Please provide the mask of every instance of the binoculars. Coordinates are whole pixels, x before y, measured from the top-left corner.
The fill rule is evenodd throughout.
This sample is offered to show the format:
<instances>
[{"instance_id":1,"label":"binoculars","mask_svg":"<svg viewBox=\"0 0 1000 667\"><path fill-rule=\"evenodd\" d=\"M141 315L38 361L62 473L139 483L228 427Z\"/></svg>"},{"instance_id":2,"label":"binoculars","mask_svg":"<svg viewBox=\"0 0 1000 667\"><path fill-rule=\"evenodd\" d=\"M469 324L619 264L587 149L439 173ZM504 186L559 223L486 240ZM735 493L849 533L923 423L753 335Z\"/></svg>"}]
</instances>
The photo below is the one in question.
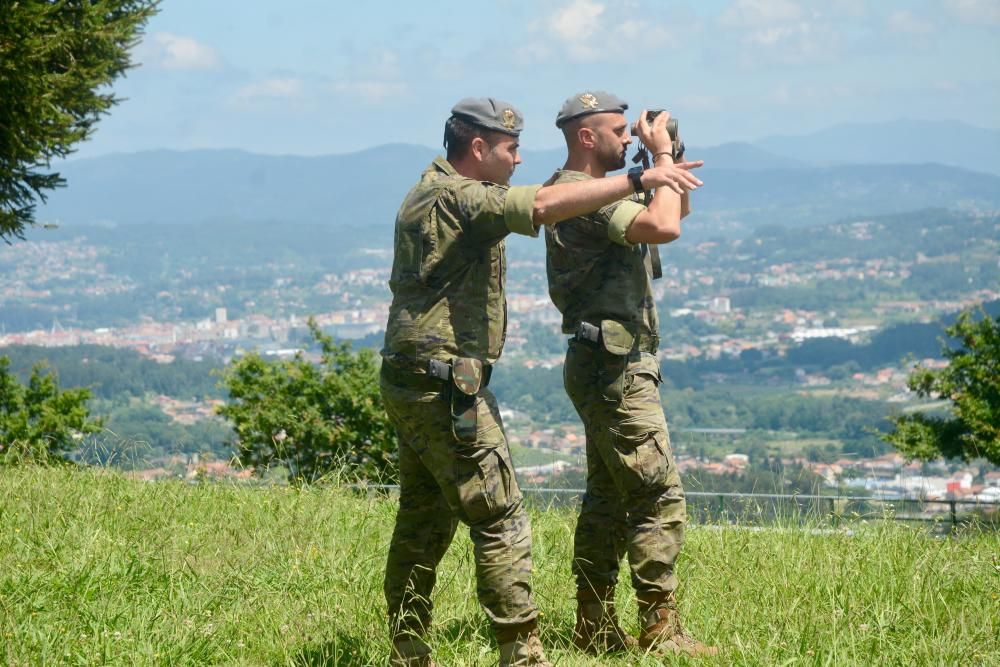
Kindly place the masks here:
<instances>
[{"instance_id":1,"label":"binoculars","mask_svg":"<svg viewBox=\"0 0 1000 667\"><path fill-rule=\"evenodd\" d=\"M671 154L674 160L679 158L683 155L685 148L683 141L679 139L678 130L678 120L675 118L670 118L666 124L666 130L672 141L672 149ZM646 121L651 124L656 117L665 111L661 109L646 111ZM635 126L631 131L632 136L637 136Z\"/></svg>"}]
</instances>

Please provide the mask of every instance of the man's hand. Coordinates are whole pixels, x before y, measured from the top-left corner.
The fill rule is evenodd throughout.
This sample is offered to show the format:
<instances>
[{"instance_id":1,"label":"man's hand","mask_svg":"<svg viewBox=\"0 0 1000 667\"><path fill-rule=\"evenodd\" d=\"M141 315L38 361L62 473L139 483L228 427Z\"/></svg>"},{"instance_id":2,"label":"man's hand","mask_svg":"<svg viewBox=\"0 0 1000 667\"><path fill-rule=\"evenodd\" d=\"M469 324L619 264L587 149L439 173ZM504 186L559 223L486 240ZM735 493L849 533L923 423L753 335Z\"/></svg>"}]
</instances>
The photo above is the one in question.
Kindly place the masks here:
<instances>
[{"instance_id":1,"label":"man's hand","mask_svg":"<svg viewBox=\"0 0 1000 667\"><path fill-rule=\"evenodd\" d=\"M667 122L670 118L669 112L663 111L654 118L652 125L647 121L647 110L643 109L640 113L639 118L634 125L635 133L643 144L653 155L663 152L671 153L672 145L672 140L666 129Z\"/></svg>"},{"instance_id":2,"label":"man's hand","mask_svg":"<svg viewBox=\"0 0 1000 667\"><path fill-rule=\"evenodd\" d=\"M675 164L671 163L655 166L645 170L642 174L642 184L644 189L649 190L663 186L667 187L679 194L694 190L703 185L703 182L693 175L689 170L700 167L705 163L701 160L680 162ZM660 118L654 119L654 126Z\"/></svg>"}]
</instances>

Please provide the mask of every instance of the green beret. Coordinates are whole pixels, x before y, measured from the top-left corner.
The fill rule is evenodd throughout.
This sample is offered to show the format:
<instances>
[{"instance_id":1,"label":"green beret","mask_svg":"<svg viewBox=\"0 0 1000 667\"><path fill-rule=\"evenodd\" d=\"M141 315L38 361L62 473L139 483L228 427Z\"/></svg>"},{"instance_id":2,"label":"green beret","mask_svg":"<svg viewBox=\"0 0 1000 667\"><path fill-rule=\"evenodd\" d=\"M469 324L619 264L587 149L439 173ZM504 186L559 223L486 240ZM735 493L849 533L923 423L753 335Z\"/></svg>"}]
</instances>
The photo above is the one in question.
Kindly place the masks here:
<instances>
[{"instance_id":1,"label":"green beret","mask_svg":"<svg viewBox=\"0 0 1000 667\"><path fill-rule=\"evenodd\" d=\"M452 109L452 115L465 121L493 131L497 131L517 137L523 129L523 115L514 106L502 101L491 98L465 98L458 102Z\"/></svg>"},{"instance_id":2,"label":"green beret","mask_svg":"<svg viewBox=\"0 0 1000 667\"><path fill-rule=\"evenodd\" d=\"M603 91L586 91L567 99L557 115L556 126L561 128L570 121L583 116L598 113L622 113L628 108L628 104L613 94Z\"/></svg>"}]
</instances>

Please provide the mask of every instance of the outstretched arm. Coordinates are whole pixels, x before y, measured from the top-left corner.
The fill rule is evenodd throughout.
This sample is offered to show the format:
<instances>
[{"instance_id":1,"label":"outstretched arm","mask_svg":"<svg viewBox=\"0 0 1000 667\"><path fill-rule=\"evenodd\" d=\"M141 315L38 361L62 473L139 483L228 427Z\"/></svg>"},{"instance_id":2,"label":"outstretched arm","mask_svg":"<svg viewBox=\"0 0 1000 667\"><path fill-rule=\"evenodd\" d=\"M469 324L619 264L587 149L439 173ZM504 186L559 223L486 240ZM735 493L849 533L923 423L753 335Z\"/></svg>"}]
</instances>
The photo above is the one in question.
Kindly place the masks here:
<instances>
[{"instance_id":1,"label":"outstretched arm","mask_svg":"<svg viewBox=\"0 0 1000 667\"><path fill-rule=\"evenodd\" d=\"M634 191L628 176L622 174L602 178L545 185L536 194L533 207L532 222L536 225L551 224L586 214L631 195ZM653 166L642 174L643 188L668 188L677 193L696 189L702 183L688 171L702 164L697 162Z\"/></svg>"}]
</instances>

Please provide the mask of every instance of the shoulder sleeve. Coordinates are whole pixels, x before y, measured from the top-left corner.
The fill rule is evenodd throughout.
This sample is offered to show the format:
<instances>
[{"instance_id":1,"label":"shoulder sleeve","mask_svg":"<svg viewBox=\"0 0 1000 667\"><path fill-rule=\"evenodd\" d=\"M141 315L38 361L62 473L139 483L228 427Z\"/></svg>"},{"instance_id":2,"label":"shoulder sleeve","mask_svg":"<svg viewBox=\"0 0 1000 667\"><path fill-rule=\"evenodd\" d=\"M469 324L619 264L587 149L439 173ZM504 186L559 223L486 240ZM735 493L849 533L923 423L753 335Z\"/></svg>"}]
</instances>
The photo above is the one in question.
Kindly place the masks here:
<instances>
[{"instance_id":1,"label":"shoulder sleeve","mask_svg":"<svg viewBox=\"0 0 1000 667\"><path fill-rule=\"evenodd\" d=\"M617 244L629 247L634 246L625 237L626 231L638 214L645 210L644 206L630 199L625 199L614 203L600 209L600 216L607 221L607 233L610 240Z\"/></svg>"},{"instance_id":2,"label":"shoulder sleeve","mask_svg":"<svg viewBox=\"0 0 1000 667\"><path fill-rule=\"evenodd\" d=\"M495 242L511 232L537 236L539 231L532 222L532 214L535 194L541 186L515 186L509 187L466 179L449 188L449 194L453 199L464 231L477 242L490 243Z\"/></svg>"}]
</instances>

